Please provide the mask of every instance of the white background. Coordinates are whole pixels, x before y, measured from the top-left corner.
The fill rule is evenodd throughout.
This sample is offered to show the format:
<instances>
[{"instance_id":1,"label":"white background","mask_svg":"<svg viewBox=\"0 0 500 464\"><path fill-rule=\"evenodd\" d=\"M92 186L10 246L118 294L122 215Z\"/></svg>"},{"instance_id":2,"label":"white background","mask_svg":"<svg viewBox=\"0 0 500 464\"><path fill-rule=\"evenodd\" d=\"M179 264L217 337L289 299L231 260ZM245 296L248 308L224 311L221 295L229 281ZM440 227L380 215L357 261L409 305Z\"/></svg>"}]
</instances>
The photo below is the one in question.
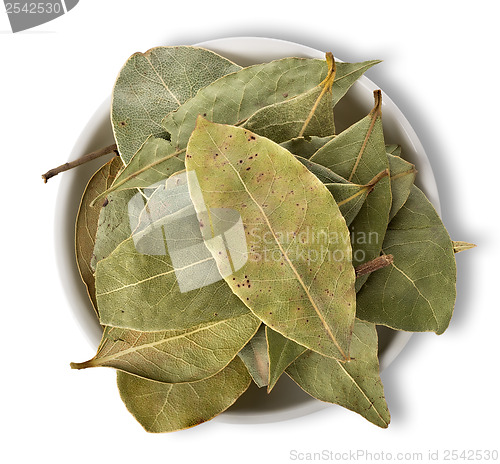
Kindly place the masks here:
<instances>
[{"instance_id":1,"label":"white background","mask_svg":"<svg viewBox=\"0 0 500 464\"><path fill-rule=\"evenodd\" d=\"M268 1L230 2L84 0L67 15L26 33L11 34L4 9L0 6L0 58L1 248L0 456L3 462L153 462L158 463L181 462L290 462L290 450L343 452L356 449L390 453L436 450L459 450L500 448L498 440L499 325L498 282L498 203L500 104L499 25L493 2L382 1L275 3ZM190 44L214 38L245 35L273 37L297 42L323 50L331 50L341 59L351 61L381 58L384 62L367 73L401 108L423 142L437 178L445 223L454 239L476 242L479 247L457 256L459 272L457 304L451 326L444 335L416 334L403 353L382 375L393 422L387 430L379 429L355 414L334 406L301 419L261 425L230 425L217 420L174 434L153 435L145 433L120 402L112 369L70 370L69 362L90 358L93 350L73 316L55 265L54 223L60 219L55 208L59 178L44 185L39 174L66 160L81 130L100 103L110 94L117 72L130 54L158 45Z\"/></svg>"}]
</instances>

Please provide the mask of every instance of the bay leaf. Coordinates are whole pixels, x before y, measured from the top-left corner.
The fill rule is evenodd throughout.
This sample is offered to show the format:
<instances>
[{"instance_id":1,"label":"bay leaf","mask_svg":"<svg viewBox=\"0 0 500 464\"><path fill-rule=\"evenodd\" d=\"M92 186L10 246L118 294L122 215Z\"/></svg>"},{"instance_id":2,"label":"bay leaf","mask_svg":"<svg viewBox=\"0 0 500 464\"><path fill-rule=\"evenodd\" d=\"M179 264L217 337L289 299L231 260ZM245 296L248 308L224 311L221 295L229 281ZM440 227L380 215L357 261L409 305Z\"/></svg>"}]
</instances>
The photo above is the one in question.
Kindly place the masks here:
<instances>
[{"instance_id":1,"label":"bay leaf","mask_svg":"<svg viewBox=\"0 0 500 464\"><path fill-rule=\"evenodd\" d=\"M333 196L348 227L354 220L363 206L368 196L374 189L377 183L389 175L388 170L385 170L375 176L369 183L362 185L351 183L325 183L325 185Z\"/></svg>"},{"instance_id":2,"label":"bay leaf","mask_svg":"<svg viewBox=\"0 0 500 464\"><path fill-rule=\"evenodd\" d=\"M294 361L308 349L287 338L266 326L266 335L268 348L269 366L269 381L267 389L268 393L273 389L276 383L291 363Z\"/></svg>"},{"instance_id":3,"label":"bay leaf","mask_svg":"<svg viewBox=\"0 0 500 464\"><path fill-rule=\"evenodd\" d=\"M216 123L233 124L241 124L260 108L293 98L313 88L326 77L327 69L325 60L298 58L285 58L267 63L251 66L224 77L200 90L197 95L183 105L177 110L166 116L161 125L170 135L171 142L177 150L185 148L196 123L197 116L201 115ZM333 106L364 72L379 61L367 61L360 63L337 63L336 78L333 85Z\"/></svg>"},{"instance_id":4,"label":"bay leaf","mask_svg":"<svg viewBox=\"0 0 500 464\"><path fill-rule=\"evenodd\" d=\"M453 241L453 248L455 253L458 253L462 251L476 247L476 245L474 244L462 241Z\"/></svg>"},{"instance_id":5,"label":"bay leaf","mask_svg":"<svg viewBox=\"0 0 500 464\"><path fill-rule=\"evenodd\" d=\"M301 94L282 102L266 106L255 112L242 126L253 132L270 139L277 143L281 143L295 137L304 137L315 136L322 137L329 136L335 132L335 127L333 113L333 101L332 88L336 72L335 61L331 53L326 53L326 59L328 66L328 73L324 80L315 87Z\"/></svg>"},{"instance_id":6,"label":"bay leaf","mask_svg":"<svg viewBox=\"0 0 500 464\"><path fill-rule=\"evenodd\" d=\"M384 142L381 113L381 91L374 91L375 103L374 107L367 116L344 131L322 147L309 160L322 165L350 181L359 184L366 184L377 174L390 168ZM375 258L380 254L392 204L390 179L386 177L378 182L373 190L367 198L350 227L353 252L353 265L356 266ZM366 280L366 275L356 280L356 290L359 290Z\"/></svg>"},{"instance_id":7,"label":"bay leaf","mask_svg":"<svg viewBox=\"0 0 500 464\"><path fill-rule=\"evenodd\" d=\"M112 192L129 189L145 188L161 180L166 179L175 173L184 169L184 161L178 157L180 153L175 151L170 143L160 138L149 137L120 173L116 177L112 185L95 199L94 203L101 200L106 197Z\"/></svg>"},{"instance_id":8,"label":"bay leaf","mask_svg":"<svg viewBox=\"0 0 500 464\"><path fill-rule=\"evenodd\" d=\"M227 367L218 373L206 379L195 382L170 384L145 379L121 371L117 371L117 382L121 398L130 412L146 431L154 433L172 432L189 428L210 420L230 407L249 387L251 378L242 362L237 356Z\"/></svg>"},{"instance_id":9,"label":"bay leaf","mask_svg":"<svg viewBox=\"0 0 500 464\"><path fill-rule=\"evenodd\" d=\"M280 145L295 155L297 155L303 158L309 159L316 151L322 147L334 137L334 135L330 135L325 137L317 137L313 136L309 137L296 137L284 142L280 143Z\"/></svg>"},{"instance_id":10,"label":"bay leaf","mask_svg":"<svg viewBox=\"0 0 500 464\"><path fill-rule=\"evenodd\" d=\"M433 331L439 334L443 333L449 324L453 311L456 293L456 267L452 242L438 214L425 196L416 186L412 186L408 200L390 223L383 246L383 252L393 254L393 263L389 266L371 274L369 278L357 296L357 317L398 330L413 331Z\"/></svg>"},{"instance_id":11,"label":"bay leaf","mask_svg":"<svg viewBox=\"0 0 500 464\"><path fill-rule=\"evenodd\" d=\"M343 363L308 350L287 368L286 372L302 389L312 396L322 401L338 404L361 415L374 424L385 429L390 421L390 414L385 400L383 387L379 374L379 365L377 355L378 347L377 334L375 325L357 320L354 326L351 348L351 360Z\"/></svg>"},{"instance_id":12,"label":"bay leaf","mask_svg":"<svg viewBox=\"0 0 500 464\"><path fill-rule=\"evenodd\" d=\"M196 94L198 90L225 75L241 69L241 67L213 52L202 48L187 46L174 46L172 47L157 47L149 50L145 53L136 53L128 59L119 74L113 90L111 116L115 138L123 161L127 164L151 134L158 138L168 136L160 123L164 117Z\"/></svg>"},{"instance_id":13,"label":"bay leaf","mask_svg":"<svg viewBox=\"0 0 500 464\"><path fill-rule=\"evenodd\" d=\"M199 324L224 320L247 314L249 310L245 305L231 290L219 273L215 260L207 249L191 199L185 174L171 177L160 185L151 189L152 193L144 198L145 192L135 193L126 206L117 209L114 223L119 224L123 233L128 228L132 233L117 246L113 233L109 239L112 243L108 248L117 247L108 256L98 261L96 268L96 292L101 324L141 331L155 331L188 329Z\"/></svg>"},{"instance_id":14,"label":"bay leaf","mask_svg":"<svg viewBox=\"0 0 500 464\"><path fill-rule=\"evenodd\" d=\"M238 355L245 365L252 378L258 387L260 388L268 385L269 379L269 360L265 328L262 324L254 337L245 345Z\"/></svg>"},{"instance_id":15,"label":"bay leaf","mask_svg":"<svg viewBox=\"0 0 500 464\"><path fill-rule=\"evenodd\" d=\"M78 268L82 279L86 286L89 297L95 310L97 311L97 304L95 294L95 283L94 272L91 265L95 240L97 232L99 215L102 205L91 206L95 198L108 188L123 165L119 157L115 157L96 172L89 181L82 197L77 216L75 228L75 249Z\"/></svg>"},{"instance_id":16,"label":"bay leaf","mask_svg":"<svg viewBox=\"0 0 500 464\"><path fill-rule=\"evenodd\" d=\"M393 218L405 203L410 193L411 187L414 183L417 171L414 165L397 156L388 153L388 157L390 169L390 175L392 199L392 203L389 217L389 221Z\"/></svg>"},{"instance_id":17,"label":"bay leaf","mask_svg":"<svg viewBox=\"0 0 500 464\"><path fill-rule=\"evenodd\" d=\"M338 183L343 184L353 184L328 168L319 164L313 162L308 159L295 155L295 158L300 162L313 174L324 184L334 184Z\"/></svg>"},{"instance_id":18,"label":"bay leaf","mask_svg":"<svg viewBox=\"0 0 500 464\"><path fill-rule=\"evenodd\" d=\"M212 123L200 116L187 148L186 163L190 193L200 222L211 227L202 227L207 247L211 252L222 275L231 288L264 323L285 336L323 354L341 359L348 359L349 346L355 310L354 278L348 229L335 201L324 185L286 150L268 139L253 134L242 128ZM213 238L226 226L225 216L230 212L237 213L246 232L246 238L231 241L229 251L224 243Z\"/></svg>"},{"instance_id":19,"label":"bay leaf","mask_svg":"<svg viewBox=\"0 0 500 464\"><path fill-rule=\"evenodd\" d=\"M250 313L230 319L207 323L184 330L174 330L159 332L141 332L111 327L106 327L102 342L95 357L83 363L72 363L71 367L77 369L96 367L110 367L155 381L169 383L192 382L212 376L227 366L256 333L260 323L259 319Z\"/></svg>"},{"instance_id":20,"label":"bay leaf","mask_svg":"<svg viewBox=\"0 0 500 464\"><path fill-rule=\"evenodd\" d=\"M196 123L199 114L214 122L229 124L235 124L242 123L260 108L290 99L313 88L325 78L327 73L327 67L324 60L300 58L285 58L266 63L250 66L223 77L200 90L197 95L185 103L174 112L167 115L162 122L163 128L169 133L172 145L177 149L185 148Z\"/></svg>"}]
</instances>

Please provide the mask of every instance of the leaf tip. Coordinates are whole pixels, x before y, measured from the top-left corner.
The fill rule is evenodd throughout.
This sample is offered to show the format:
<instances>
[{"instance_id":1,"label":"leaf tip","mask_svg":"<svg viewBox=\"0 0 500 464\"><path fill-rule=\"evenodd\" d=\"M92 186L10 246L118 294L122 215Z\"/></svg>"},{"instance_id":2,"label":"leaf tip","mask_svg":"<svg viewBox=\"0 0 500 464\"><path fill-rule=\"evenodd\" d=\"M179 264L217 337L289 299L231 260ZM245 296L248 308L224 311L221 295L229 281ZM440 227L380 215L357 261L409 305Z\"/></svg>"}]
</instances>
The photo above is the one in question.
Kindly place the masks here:
<instances>
[{"instance_id":1,"label":"leaf tip","mask_svg":"<svg viewBox=\"0 0 500 464\"><path fill-rule=\"evenodd\" d=\"M462 241L453 241L453 250L455 254L469 249L475 248L477 245L475 244Z\"/></svg>"}]
</instances>

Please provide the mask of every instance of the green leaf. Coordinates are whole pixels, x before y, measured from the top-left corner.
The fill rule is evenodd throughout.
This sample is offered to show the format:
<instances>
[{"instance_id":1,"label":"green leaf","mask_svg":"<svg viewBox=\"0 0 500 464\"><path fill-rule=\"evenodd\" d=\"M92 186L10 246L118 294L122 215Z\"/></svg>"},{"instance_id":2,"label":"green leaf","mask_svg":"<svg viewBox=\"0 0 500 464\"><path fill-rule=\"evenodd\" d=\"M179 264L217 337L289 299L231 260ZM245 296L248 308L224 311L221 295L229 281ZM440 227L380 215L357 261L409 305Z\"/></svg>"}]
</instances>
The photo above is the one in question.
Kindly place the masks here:
<instances>
[{"instance_id":1,"label":"green leaf","mask_svg":"<svg viewBox=\"0 0 500 464\"><path fill-rule=\"evenodd\" d=\"M395 156L388 153L388 157L390 168L390 175L392 198L392 204L389 216L389 221L393 218L405 203L410 193L411 188L415 180L416 174L417 172L414 165L404 160L398 156Z\"/></svg>"},{"instance_id":2,"label":"green leaf","mask_svg":"<svg viewBox=\"0 0 500 464\"><path fill-rule=\"evenodd\" d=\"M141 378L118 370L117 379L120 395L128 410L144 428L148 432L156 433L171 432L189 428L210 420L230 407L249 387L251 378L241 360L237 356L226 368L213 376L196 382L171 384L157 382Z\"/></svg>"},{"instance_id":3,"label":"green leaf","mask_svg":"<svg viewBox=\"0 0 500 464\"><path fill-rule=\"evenodd\" d=\"M334 184L338 183L343 184L353 184L348 181L331 170L326 167L311 161L308 159L300 157L302 156L295 155L295 158L299 161L313 174L324 184Z\"/></svg>"},{"instance_id":4,"label":"green leaf","mask_svg":"<svg viewBox=\"0 0 500 464\"><path fill-rule=\"evenodd\" d=\"M168 142L160 138L149 137L116 178L111 186L97 197L94 202L101 200L113 192L129 189L144 188L156 183L161 180L165 180L173 174L184 169L184 161L178 157L180 153L173 150L172 145Z\"/></svg>"},{"instance_id":5,"label":"green leaf","mask_svg":"<svg viewBox=\"0 0 500 464\"><path fill-rule=\"evenodd\" d=\"M161 332L140 332L106 326L101 344L95 357L83 363L72 363L71 367L77 369L103 366L114 368L149 379L168 383L191 382L203 379L215 374L228 365L254 335L261 321L250 313L236 318L207 323L184 330L173 330Z\"/></svg>"},{"instance_id":6,"label":"green leaf","mask_svg":"<svg viewBox=\"0 0 500 464\"><path fill-rule=\"evenodd\" d=\"M325 183L325 185L333 196L348 226L352 223L363 206L368 196L374 189L377 183L389 175L388 170L385 170L375 176L369 183L362 185L351 183Z\"/></svg>"},{"instance_id":7,"label":"green leaf","mask_svg":"<svg viewBox=\"0 0 500 464\"><path fill-rule=\"evenodd\" d=\"M255 336L243 348L238 355L244 363L253 380L259 388L268 385L269 373L269 360L265 330L265 326L261 325Z\"/></svg>"},{"instance_id":8,"label":"green leaf","mask_svg":"<svg viewBox=\"0 0 500 464\"><path fill-rule=\"evenodd\" d=\"M207 246L216 260L219 269L231 288L265 324L298 343L329 356L347 359L355 309L354 278L348 229L335 201L324 185L287 151L270 140L253 134L245 129L212 123L200 117L187 149L186 164L190 191L200 222L211 226L203 228ZM246 232L246 241L236 241L229 252L225 244L212 238L225 224L224 213L227 209L239 216Z\"/></svg>"},{"instance_id":9,"label":"green leaf","mask_svg":"<svg viewBox=\"0 0 500 464\"><path fill-rule=\"evenodd\" d=\"M101 324L141 331L153 331L189 329L195 325L229 319L248 313L248 309L222 279L214 259L206 247L189 193L185 174L171 177L157 188L138 193L116 212L122 224L128 223L132 234L117 246L111 254L97 263L96 272L96 292ZM115 245L115 238L111 232L109 240Z\"/></svg>"},{"instance_id":10,"label":"green leaf","mask_svg":"<svg viewBox=\"0 0 500 464\"><path fill-rule=\"evenodd\" d=\"M328 73L325 79L315 87L291 99L264 107L254 113L242 126L253 132L279 143L286 141L295 137L310 136L317 136L321 137L328 136L334 133L335 127L333 113L333 101L332 88L336 71L333 55L330 53L325 56L328 64Z\"/></svg>"},{"instance_id":11,"label":"green leaf","mask_svg":"<svg viewBox=\"0 0 500 464\"><path fill-rule=\"evenodd\" d=\"M390 266L372 273L357 297L357 317L399 330L412 331L433 331L440 334L446 329L452 316L456 293L456 267L452 242L441 220L432 205L416 186L412 186L408 200L389 225L383 247L383 252L393 254L393 262Z\"/></svg>"},{"instance_id":12,"label":"green leaf","mask_svg":"<svg viewBox=\"0 0 500 464\"><path fill-rule=\"evenodd\" d=\"M462 241L453 241L453 248L455 253L459 253L459 252L474 248L476 245L474 244Z\"/></svg>"},{"instance_id":13,"label":"green leaf","mask_svg":"<svg viewBox=\"0 0 500 464\"><path fill-rule=\"evenodd\" d=\"M381 116L381 91L374 91L375 106L367 116L334 138L315 153L309 160L327 167L339 175L352 182L362 185L368 183L375 175L389 168L389 164L385 148ZM380 253L389 218L389 214L392 203L390 179L386 177L378 182L366 200L350 227L353 252L353 265L356 266L376 258ZM362 276L356 283L357 291L367 279Z\"/></svg>"},{"instance_id":14,"label":"green leaf","mask_svg":"<svg viewBox=\"0 0 500 464\"><path fill-rule=\"evenodd\" d=\"M160 123L167 114L176 109L187 100L195 96L198 90L225 75L241 69L241 67L209 50L187 46L157 47L143 53L136 53L129 58L119 73L113 92L111 117L115 136L122 159L127 163L151 134L160 138L167 136Z\"/></svg>"},{"instance_id":15,"label":"green leaf","mask_svg":"<svg viewBox=\"0 0 500 464\"><path fill-rule=\"evenodd\" d=\"M287 141L280 143L281 146L289 151L295 155L308 159L318 150L322 147L328 142L334 138L334 135L330 135L326 137L299 137L293 138Z\"/></svg>"},{"instance_id":16,"label":"green leaf","mask_svg":"<svg viewBox=\"0 0 500 464\"><path fill-rule=\"evenodd\" d=\"M77 264L81 277L87 288L87 292L95 310L97 311L97 304L95 294L95 282L94 273L91 264L98 226L99 215L102 205L90 206L93 203L94 199L107 189L123 165L119 158L115 157L99 169L92 177L88 183L82 197L76 221L75 232L75 248Z\"/></svg>"},{"instance_id":17,"label":"green leaf","mask_svg":"<svg viewBox=\"0 0 500 464\"><path fill-rule=\"evenodd\" d=\"M297 58L286 58L248 67L224 77L200 90L197 95L163 120L162 125L170 135L173 146L177 149L185 148L191 133L195 126L197 116L201 115L216 123L232 124L236 125L242 123L260 108L290 99L313 88L326 77L327 67L324 60ZM333 94L332 106L338 101L364 72L379 61L368 61L360 63L338 63L336 75L332 90Z\"/></svg>"},{"instance_id":18,"label":"green leaf","mask_svg":"<svg viewBox=\"0 0 500 464\"><path fill-rule=\"evenodd\" d=\"M313 88L326 77L327 67L324 60L299 58L285 58L280 60L248 67L224 77L200 90L196 96L184 104L176 111L166 116L162 123L165 130L169 132L172 145L177 149L186 148L189 137L195 126L198 115L202 115L215 123L236 124L241 123L262 107L284 101L301 94Z\"/></svg>"},{"instance_id":19,"label":"green leaf","mask_svg":"<svg viewBox=\"0 0 500 464\"><path fill-rule=\"evenodd\" d=\"M308 349L303 346L298 344L266 326L266 335L268 348L269 364L269 378L268 393L273 389L276 383L288 366Z\"/></svg>"},{"instance_id":20,"label":"green leaf","mask_svg":"<svg viewBox=\"0 0 500 464\"><path fill-rule=\"evenodd\" d=\"M337 404L358 413L379 427L386 428L390 421L390 416L384 396L383 386L379 376L379 365L377 355L378 345L375 325L357 320L354 326L351 348L351 360L344 363L320 355L311 351L306 352L290 365L286 371L293 380L306 392L319 400Z\"/></svg>"}]
</instances>

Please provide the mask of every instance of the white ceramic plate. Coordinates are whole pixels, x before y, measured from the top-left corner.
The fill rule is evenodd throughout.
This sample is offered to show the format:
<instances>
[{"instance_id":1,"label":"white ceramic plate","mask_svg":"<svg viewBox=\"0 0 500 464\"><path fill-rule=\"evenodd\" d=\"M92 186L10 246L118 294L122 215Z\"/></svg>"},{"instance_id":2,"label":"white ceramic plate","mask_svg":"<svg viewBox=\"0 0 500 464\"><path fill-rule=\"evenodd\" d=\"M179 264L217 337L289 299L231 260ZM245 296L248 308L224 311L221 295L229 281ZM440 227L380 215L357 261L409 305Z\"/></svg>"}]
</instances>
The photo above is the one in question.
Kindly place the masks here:
<instances>
[{"instance_id":1,"label":"white ceramic plate","mask_svg":"<svg viewBox=\"0 0 500 464\"><path fill-rule=\"evenodd\" d=\"M62 175L57 204L58 220L56 226L57 258L60 275L70 306L84 333L93 347L97 348L101 335L101 329L89 301L77 269L74 250L74 225L81 196L90 177L106 160L101 158ZM229 410L220 416L218 420L237 423L273 422L302 416L329 406L308 396L284 375L269 396L264 390L253 387ZM244 66L289 56L323 58L325 53L296 43L266 38L236 37L208 41L196 45L210 49ZM384 91L382 108L386 143L397 143L402 146L404 158L416 165L419 172L417 182L439 212L440 207L436 184L429 161L416 134L405 117ZM373 91L379 87L363 75L336 107L336 122L338 130L342 130L367 114L373 105ZM69 159L75 159L86 153L113 143L113 136L109 115L110 99L101 104L80 135ZM392 362L405 346L411 334L382 329L379 335L381 346L380 362L382 370ZM348 60L349 56L338 58Z\"/></svg>"}]
</instances>

